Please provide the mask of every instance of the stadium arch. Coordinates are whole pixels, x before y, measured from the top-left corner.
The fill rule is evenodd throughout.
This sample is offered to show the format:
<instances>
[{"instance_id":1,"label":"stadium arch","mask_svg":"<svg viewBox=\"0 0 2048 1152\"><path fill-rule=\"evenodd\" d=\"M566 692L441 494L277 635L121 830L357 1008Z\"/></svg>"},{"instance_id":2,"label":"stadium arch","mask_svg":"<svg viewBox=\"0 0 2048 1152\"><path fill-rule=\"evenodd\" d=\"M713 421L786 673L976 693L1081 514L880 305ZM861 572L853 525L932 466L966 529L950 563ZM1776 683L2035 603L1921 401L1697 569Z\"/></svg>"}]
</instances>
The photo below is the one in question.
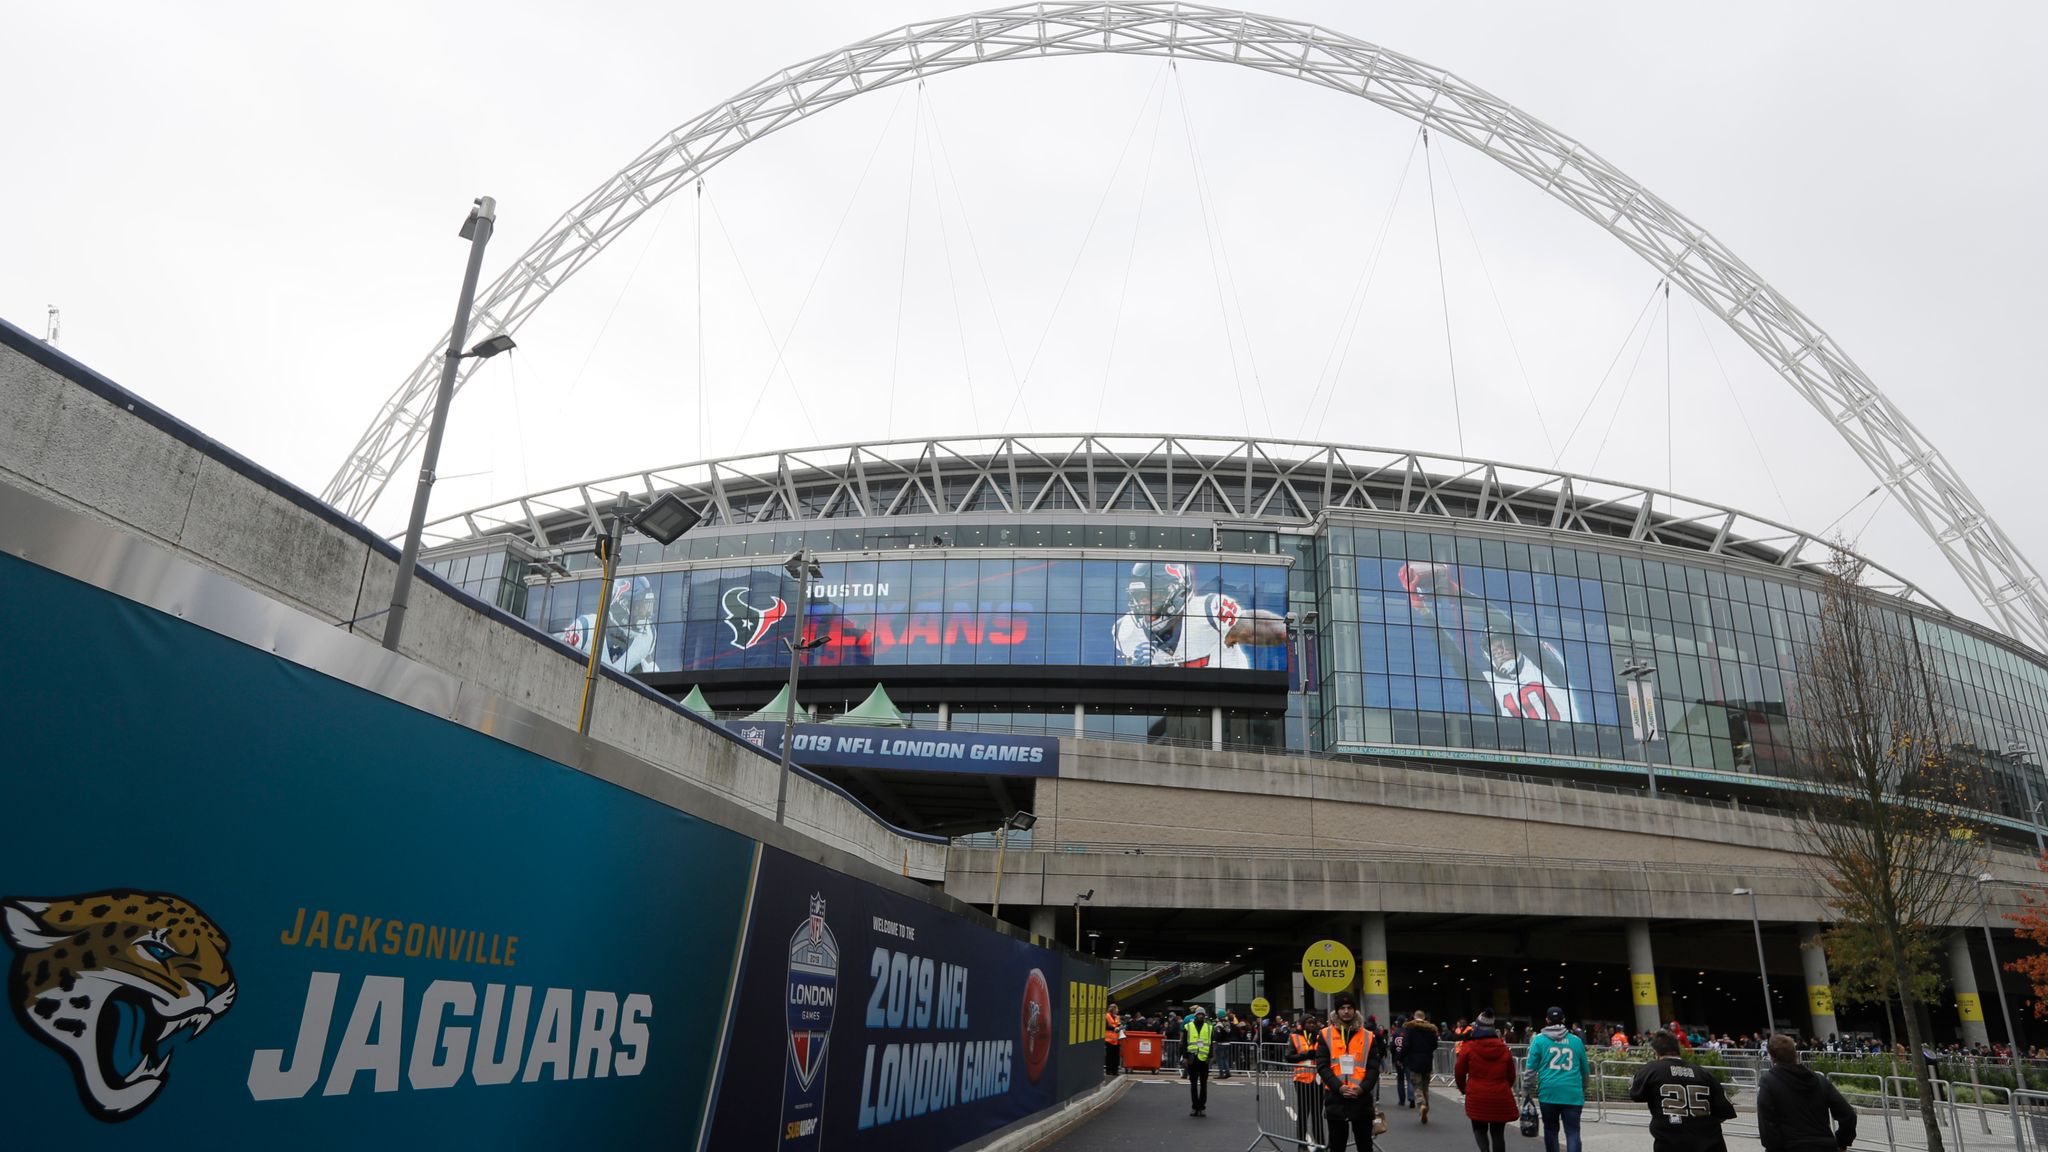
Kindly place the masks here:
<instances>
[{"instance_id":1,"label":"stadium arch","mask_svg":"<svg viewBox=\"0 0 2048 1152\"><path fill-rule=\"evenodd\" d=\"M1721 318L1830 424L1943 553L1995 626L2040 650L2048 651L2048 597L2039 574L1942 455L1831 337L1708 232L1573 138L1445 70L1314 24L1176 2L1023 4L897 28L784 69L672 130L566 212L480 295L471 334L513 333L542 302L651 208L761 137L862 93L989 62L1052 56L1118 54L1228 63L1327 87L1377 104L1489 156L1599 225ZM421 443L447 343L444 336L391 395L322 494L357 518L367 515L396 469ZM456 380L458 390L476 365L466 362Z\"/></svg>"}]
</instances>

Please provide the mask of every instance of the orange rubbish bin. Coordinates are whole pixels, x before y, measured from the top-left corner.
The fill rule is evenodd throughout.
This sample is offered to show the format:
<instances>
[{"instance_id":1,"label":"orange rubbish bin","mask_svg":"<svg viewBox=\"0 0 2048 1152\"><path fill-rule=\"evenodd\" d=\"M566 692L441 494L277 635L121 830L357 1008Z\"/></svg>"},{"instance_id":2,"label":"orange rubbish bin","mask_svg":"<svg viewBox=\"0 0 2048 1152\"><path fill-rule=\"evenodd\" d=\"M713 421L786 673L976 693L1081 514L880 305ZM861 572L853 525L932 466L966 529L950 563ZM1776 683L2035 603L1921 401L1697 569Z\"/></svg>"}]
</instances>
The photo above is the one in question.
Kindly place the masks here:
<instances>
[{"instance_id":1,"label":"orange rubbish bin","mask_svg":"<svg viewBox=\"0 0 2048 1152\"><path fill-rule=\"evenodd\" d=\"M1123 1068L1127 1071L1140 1071L1155 1072L1160 1069L1165 1039L1161 1033L1127 1031L1121 1043L1121 1058Z\"/></svg>"}]
</instances>

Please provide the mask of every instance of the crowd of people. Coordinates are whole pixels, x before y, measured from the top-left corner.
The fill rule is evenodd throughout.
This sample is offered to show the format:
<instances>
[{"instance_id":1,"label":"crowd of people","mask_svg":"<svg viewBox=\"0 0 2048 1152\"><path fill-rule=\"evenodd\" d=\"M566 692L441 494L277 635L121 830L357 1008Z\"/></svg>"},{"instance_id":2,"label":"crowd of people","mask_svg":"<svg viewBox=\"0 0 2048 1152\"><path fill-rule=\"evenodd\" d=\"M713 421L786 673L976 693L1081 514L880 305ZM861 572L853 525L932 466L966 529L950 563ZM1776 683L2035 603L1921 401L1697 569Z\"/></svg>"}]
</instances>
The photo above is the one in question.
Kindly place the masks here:
<instances>
[{"instance_id":1,"label":"crowd of people","mask_svg":"<svg viewBox=\"0 0 2048 1152\"><path fill-rule=\"evenodd\" d=\"M1212 1018L1205 1006L1125 1019L1113 1003L1105 1020L1106 1070L1115 1074L1121 1039L1132 1029L1180 1038L1181 1075L1188 1080L1192 1117L1206 1116L1209 1072L1229 1076L1229 1045L1250 1042L1283 1047L1296 1091L1296 1139L1306 1146L1311 1119L1320 1104L1327 1152L1369 1151L1373 1136L1389 1130L1388 1116L1377 1108L1384 1074L1393 1074L1397 1109L1415 1111L1417 1125L1429 1124L1433 1080L1442 1043L1452 1045L1451 1076L1478 1152L1505 1152L1506 1125L1518 1123L1528 1136L1540 1129L1545 1152L1581 1152L1581 1122L1592 1074L1588 1038L1604 1038L1606 1048L1648 1049L1628 1088L1628 1098L1648 1108L1653 1152L1727 1152L1720 1127L1736 1113L1714 1072L1687 1061L1688 1051L1741 1048L1746 1041L1767 1050L1771 1066L1757 1078L1755 1116L1764 1152L1844 1152L1856 1140L1856 1113L1835 1086L1801 1062L1811 1052L1863 1052L1834 1038L1715 1036L1673 1023L1646 1036L1632 1036L1623 1026L1570 1025L1562 1008L1548 1008L1543 1025L1525 1034L1486 1011L1442 1029L1419 1010L1385 1028L1347 993L1338 995L1327 1019L1308 1013L1253 1021L1231 1010ZM1524 1044L1526 1056L1518 1060L1511 1044ZM1957 1045L1955 1055L1978 1054ZM1987 1057L1997 1050L1978 1045Z\"/></svg>"}]
</instances>

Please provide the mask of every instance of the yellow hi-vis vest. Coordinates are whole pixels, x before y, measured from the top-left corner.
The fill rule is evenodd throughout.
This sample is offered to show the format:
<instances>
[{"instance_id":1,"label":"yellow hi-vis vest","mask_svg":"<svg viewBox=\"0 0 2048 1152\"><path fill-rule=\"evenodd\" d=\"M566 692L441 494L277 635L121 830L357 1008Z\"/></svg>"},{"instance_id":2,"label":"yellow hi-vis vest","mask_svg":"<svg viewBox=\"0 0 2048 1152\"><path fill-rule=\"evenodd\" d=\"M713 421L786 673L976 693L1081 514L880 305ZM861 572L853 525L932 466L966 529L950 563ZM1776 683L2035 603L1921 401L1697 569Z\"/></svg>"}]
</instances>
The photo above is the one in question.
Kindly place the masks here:
<instances>
[{"instance_id":1,"label":"yellow hi-vis vest","mask_svg":"<svg viewBox=\"0 0 2048 1152\"><path fill-rule=\"evenodd\" d=\"M1197 1023L1189 1022L1183 1028L1186 1044L1186 1053L1196 1059L1207 1060L1210 1054L1214 1026L1212 1022Z\"/></svg>"},{"instance_id":2,"label":"yellow hi-vis vest","mask_svg":"<svg viewBox=\"0 0 2048 1152\"><path fill-rule=\"evenodd\" d=\"M1304 1061L1298 1064L1292 1078L1297 1083L1306 1084L1315 1082L1316 1074L1313 1062ZM1305 1033L1295 1032L1290 1037L1294 1053L1300 1055L1309 1053L1314 1047L1314 1041Z\"/></svg>"}]
</instances>

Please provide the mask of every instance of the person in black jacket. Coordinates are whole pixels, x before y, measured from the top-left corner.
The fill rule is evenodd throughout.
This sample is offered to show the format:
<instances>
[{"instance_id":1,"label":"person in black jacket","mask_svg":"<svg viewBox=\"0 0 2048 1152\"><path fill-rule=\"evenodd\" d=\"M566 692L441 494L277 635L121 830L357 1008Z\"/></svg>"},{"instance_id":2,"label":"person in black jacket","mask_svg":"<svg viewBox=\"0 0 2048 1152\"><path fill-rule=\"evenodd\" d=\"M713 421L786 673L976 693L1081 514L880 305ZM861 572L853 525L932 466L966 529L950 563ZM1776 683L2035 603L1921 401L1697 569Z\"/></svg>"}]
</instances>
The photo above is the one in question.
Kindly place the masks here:
<instances>
[{"instance_id":1,"label":"person in black jacket","mask_svg":"<svg viewBox=\"0 0 2048 1152\"><path fill-rule=\"evenodd\" d=\"M1438 1040L1438 1030L1427 1020L1425 1011L1416 1010L1404 1030L1404 1041L1402 1054L1403 1072L1409 1076L1412 1087L1411 1099L1418 1112L1419 1123L1427 1125L1429 1115L1429 1090Z\"/></svg>"},{"instance_id":2,"label":"person in black jacket","mask_svg":"<svg viewBox=\"0 0 2048 1152\"><path fill-rule=\"evenodd\" d=\"M1773 1066L1759 1079L1756 1106L1759 1135L1765 1152L1837 1152L1850 1147L1856 1137L1857 1113L1829 1081L1800 1064L1797 1046L1790 1036L1773 1035L1767 1045Z\"/></svg>"}]
</instances>

